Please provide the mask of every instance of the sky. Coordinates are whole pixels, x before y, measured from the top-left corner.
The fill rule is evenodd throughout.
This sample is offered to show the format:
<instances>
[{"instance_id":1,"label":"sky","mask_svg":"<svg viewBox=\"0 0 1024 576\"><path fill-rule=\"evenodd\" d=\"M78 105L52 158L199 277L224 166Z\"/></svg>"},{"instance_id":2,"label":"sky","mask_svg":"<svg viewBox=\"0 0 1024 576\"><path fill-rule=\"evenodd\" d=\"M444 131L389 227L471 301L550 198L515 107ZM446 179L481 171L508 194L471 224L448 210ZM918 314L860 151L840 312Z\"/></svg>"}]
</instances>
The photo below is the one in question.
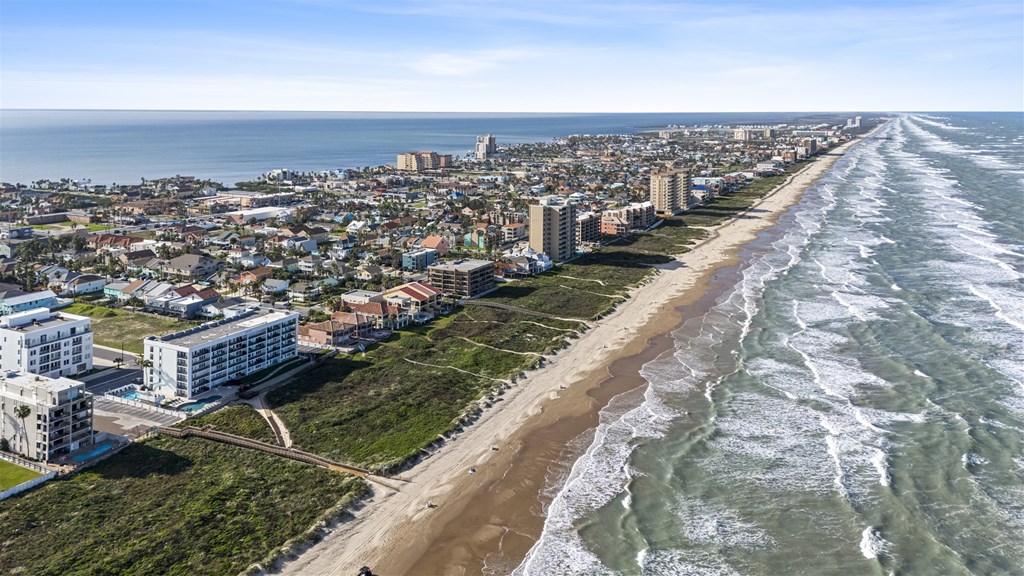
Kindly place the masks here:
<instances>
[{"instance_id":1,"label":"sky","mask_svg":"<svg viewBox=\"0 0 1024 576\"><path fill-rule=\"evenodd\" d=\"M1024 4L1019 0L989 2L876 0L856 2L791 0L733 1L477 0L398 1L268 0L0 0L0 108L377 111L547 112L864 111L1024 110Z\"/></svg>"}]
</instances>

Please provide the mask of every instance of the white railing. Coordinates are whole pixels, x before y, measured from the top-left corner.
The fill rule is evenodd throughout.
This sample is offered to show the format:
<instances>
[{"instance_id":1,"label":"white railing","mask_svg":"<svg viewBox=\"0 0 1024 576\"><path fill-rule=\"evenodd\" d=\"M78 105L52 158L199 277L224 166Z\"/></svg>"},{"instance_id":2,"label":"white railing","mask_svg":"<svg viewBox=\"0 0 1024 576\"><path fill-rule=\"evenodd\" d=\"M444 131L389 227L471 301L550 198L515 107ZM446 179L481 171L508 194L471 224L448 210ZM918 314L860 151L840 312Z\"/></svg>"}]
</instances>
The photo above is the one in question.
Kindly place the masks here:
<instances>
[{"instance_id":1,"label":"white railing","mask_svg":"<svg viewBox=\"0 0 1024 576\"><path fill-rule=\"evenodd\" d=\"M51 469L41 464L20 457L16 455L2 452L0 452L0 459L16 464L40 473L45 474L52 471Z\"/></svg>"},{"instance_id":2,"label":"white railing","mask_svg":"<svg viewBox=\"0 0 1024 576\"><path fill-rule=\"evenodd\" d=\"M155 412L176 417L180 419L184 419L184 414L180 411L158 407L148 403L137 400L133 400L113 395L105 395L101 398L125 405L131 406Z\"/></svg>"}]
</instances>

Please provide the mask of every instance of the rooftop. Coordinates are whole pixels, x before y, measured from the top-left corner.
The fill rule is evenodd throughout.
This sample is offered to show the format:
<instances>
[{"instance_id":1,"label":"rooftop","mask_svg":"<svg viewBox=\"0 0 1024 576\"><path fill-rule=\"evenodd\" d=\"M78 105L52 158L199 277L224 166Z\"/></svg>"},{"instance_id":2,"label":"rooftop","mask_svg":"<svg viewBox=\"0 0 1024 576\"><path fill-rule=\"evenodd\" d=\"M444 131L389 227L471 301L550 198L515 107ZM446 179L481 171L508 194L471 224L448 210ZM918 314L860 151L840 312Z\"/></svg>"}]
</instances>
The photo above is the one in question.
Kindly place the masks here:
<instances>
[{"instance_id":1,"label":"rooftop","mask_svg":"<svg viewBox=\"0 0 1024 576\"><path fill-rule=\"evenodd\" d=\"M467 272L475 270L485 266L493 266L493 262L488 260L468 259L447 263L443 262L434 264L429 268L436 269L447 269L463 271Z\"/></svg>"},{"instance_id":2,"label":"rooftop","mask_svg":"<svg viewBox=\"0 0 1024 576\"><path fill-rule=\"evenodd\" d=\"M188 348L199 346L209 343L236 333L278 322L291 317L297 319L299 314L259 309L255 309L228 319L207 323L182 331L160 337L150 336L147 340L154 340Z\"/></svg>"},{"instance_id":3,"label":"rooftop","mask_svg":"<svg viewBox=\"0 0 1024 576\"><path fill-rule=\"evenodd\" d=\"M24 372L12 371L0 372L0 394L6 391L10 395L10 387L19 387L26 390L35 389L52 393L56 393L76 387L85 387L82 382L65 377L53 378Z\"/></svg>"}]
</instances>

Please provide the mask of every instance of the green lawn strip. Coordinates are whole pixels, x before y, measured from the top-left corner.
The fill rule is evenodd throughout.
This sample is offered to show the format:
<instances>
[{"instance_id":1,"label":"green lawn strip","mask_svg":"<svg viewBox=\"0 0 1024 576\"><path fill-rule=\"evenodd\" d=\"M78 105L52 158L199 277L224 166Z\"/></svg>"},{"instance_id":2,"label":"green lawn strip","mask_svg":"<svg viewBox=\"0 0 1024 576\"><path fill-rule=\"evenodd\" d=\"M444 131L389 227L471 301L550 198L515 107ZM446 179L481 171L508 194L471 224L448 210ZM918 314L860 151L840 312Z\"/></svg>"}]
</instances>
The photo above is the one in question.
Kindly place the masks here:
<instances>
[{"instance_id":1,"label":"green lawn strip","mask_svg":"<svg viewBox=\"0 0 1024 576\"><path fill-rule=\"evenodd\" d=\"M174 426L179 427L191 426L202 427L208 425L213 425L217 431L233 434L273 444L277 442L271 428L264 418L251 406L244 404L240 404L227 407L212 413L195 418L182 421Z\"/></svg>"},{"instance_id":2,"label":"green lawn strip","mask_svg":"<svg viewBox=\"0 0 1024 576\"><path fill-rule=\"evenodd\" d=\"M305 534L334 504L362 494L366 488L357 478L250 450L197 439L182 440L162 437L141 442L81 473L48 484L0 503L0 525L4 525L4 536L0 541L0 574L64 575L109 574L133 575L187 575L194 576L236 574L281 548L288 540Z\"/></svg>"},{"instance_id":3,"label":"green lawn strip","mask_svg":"<svg viewBox=\"0 0 1024 576\"><path fill-rule=\"evenodd\" d=\"M144 347L143 342L146 337L152 335L162 335L187 328L189 324L169 319L96 305L81 303L74 303L60 310L67 313L91 317L95 344L121 350L122 342L126 354L142 354Z\"/></svg>"},{"instance_id":4,"label":"green lawn strip","mask_svg":"<svg viewBox=\"0 0 1024 576\"><path fill-rule=\"evenodd\" d=\"M0 460L0 491L3 491L33 479L41 475L34 471L4 460Z\"/></svg>"}]
</instances>

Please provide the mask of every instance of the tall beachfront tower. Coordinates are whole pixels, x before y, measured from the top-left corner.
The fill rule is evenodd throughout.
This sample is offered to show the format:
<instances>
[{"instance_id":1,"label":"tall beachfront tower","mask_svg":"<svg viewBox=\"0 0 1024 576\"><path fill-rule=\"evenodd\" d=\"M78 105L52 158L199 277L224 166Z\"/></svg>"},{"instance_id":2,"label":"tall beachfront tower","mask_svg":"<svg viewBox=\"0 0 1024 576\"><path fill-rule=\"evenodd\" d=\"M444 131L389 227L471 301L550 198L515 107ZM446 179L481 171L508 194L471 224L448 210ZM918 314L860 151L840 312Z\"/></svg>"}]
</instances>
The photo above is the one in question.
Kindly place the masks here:
<instances>
[{"instance_id":1,"label":"tall beachfront tower","mask_svg":"<svg viewBox=\"0 0 1024 576\"><path fill-rule=\"evenodd\" d=\"M552 261L557 262L568 260L575 255L576 247L576 207L565 199L557 196L548 196L540 199L539 203L529 207L530 221L529 245L534 251L546 253Z\"/></svg>"},{"instance_id":2,"label":"tall beachfront tower","mask_svg":"<svg viewBox=\"0 0 1024 576\"><path fill-rule=\"evenodd\" d=\"M496 140L494 136L490 134L478 136L476 142L475 155L477 160L484 160L488 158L497 151Z\"/></svg>"},{"instance_id":3,"label":"tall beachfront tower","mask_svg":"<svg viewBox=\"0 0 1024 576\"><path fill-rule=\"evenodd\" d=\"M653 204L657 213L665 215L674 215L697 204L692 192L692 179L688 169L666 168L652 172L650 180L650 200Z\"/></svg>"}]
</instances>

